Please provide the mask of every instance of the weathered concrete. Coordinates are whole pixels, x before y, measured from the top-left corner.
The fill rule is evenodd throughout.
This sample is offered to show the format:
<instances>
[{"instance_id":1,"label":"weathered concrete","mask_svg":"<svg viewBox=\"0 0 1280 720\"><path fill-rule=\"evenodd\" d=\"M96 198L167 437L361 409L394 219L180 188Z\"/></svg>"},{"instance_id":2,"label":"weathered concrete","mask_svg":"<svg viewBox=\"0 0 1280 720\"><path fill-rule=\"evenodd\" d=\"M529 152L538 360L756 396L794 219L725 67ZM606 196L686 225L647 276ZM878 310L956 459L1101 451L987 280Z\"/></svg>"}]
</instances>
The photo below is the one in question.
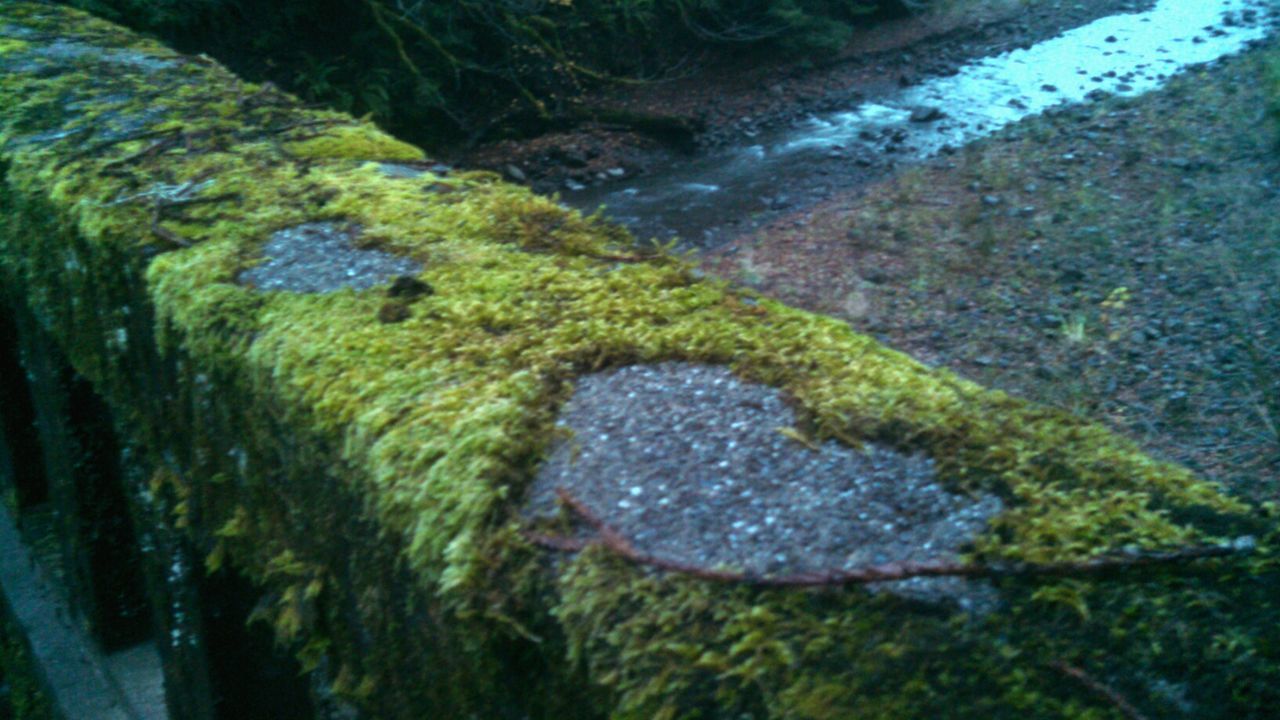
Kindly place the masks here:
<instances>
[{"instance_id":1,"label":"weathered concrete","mask_svg":"<svg viewBox=\"0 0 1280 720\"><path fill-rule=\"evenodd\" d=\"M63 593L23 543L11 512L0 504L0 588L4 596L0 602L16 626L28 639L32 658L59 716L68 720L163 720L168 717L162 696L156 697L158 663L148 664L144 655L149 651L144 645L134 650L129 669L104 656L93 641L75 620L76 611L67 602Z\"/></svg>"},{"instance_id":2,"label":"weathered concrete","mask_svg":"<svg viewBox=\"0 0 1280 720\"><path fill-rule=\"evenodd\" d=\"M26 346L46 353L49 368L31 374L33 395L78 386L64 408L106 407L89 414L93 432L42 430L40 443L114 449L112 473L86 475L76 463L46 473L48 499L65 518L60 555L84 587L105 587L118 578L85 526L131 530L150 608L172 716L200 720L229 716L233 688L273 719L318 712L375 718L989 717L991 708L1033 709L1040 717L1094 717L1095 702L1064 691L1052 661L1089 655L1085 634L1064 633L1062 608L1094 605L1109 618L1175 606L1176 577L1152 573L1139 591L1085 578L996 581L991 612L975 617L941 597L922 602L852 586L827 591L728 584L636 566L598 545L551 556L532 533L572 535L571 517L531 523L522 508L538 468L561 434L555 420L579 378L601 368L678 361L725 368L752 388L775 388L795 413L788 437L801 445L876 443L894 454L920 453L950 495L1001 498L1000 510L967 528L962 558L973 563L1073 563L1103 555L1216 544L1260 529L1256 513L1181 467L1158 461L1094 423L992 392L892 351L838 323L704 279L676 257L634 251L625 234L481 173L458 173L428 163L421 152L341 114L306 111L294 98L59 6L11 1L0 18L0 291ZM339 228L343 248L374 281L345 283L328 252L304 256L328 274L316 284L272 271L272 238L292 228ZM292 668L253 635L224 639L249 617L299 663ZM308 691L289 683L299 667L311 673ZM1157 663L1134 670L1155 683L1164 671ZM1142 648L1157 644L1149 628L1132 630ZM93 595L80 598L89 617L104 604Z\"/></svg>"}]
</instances>

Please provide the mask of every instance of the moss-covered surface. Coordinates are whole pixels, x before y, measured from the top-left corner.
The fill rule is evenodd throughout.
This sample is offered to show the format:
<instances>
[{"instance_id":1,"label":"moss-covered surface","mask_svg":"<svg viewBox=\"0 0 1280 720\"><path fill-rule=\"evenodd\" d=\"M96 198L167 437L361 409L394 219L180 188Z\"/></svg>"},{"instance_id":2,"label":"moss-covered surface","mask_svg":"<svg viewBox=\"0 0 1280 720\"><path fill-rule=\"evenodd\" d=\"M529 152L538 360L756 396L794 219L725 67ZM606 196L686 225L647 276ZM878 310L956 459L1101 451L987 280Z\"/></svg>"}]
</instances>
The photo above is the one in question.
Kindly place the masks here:
<instances>
[{"instance_id":1,"label":"moss-covered surface","mask_svg":"<svg viewBox=\"0 0 1280 720\"><path fill-rule=\"evenodd\" d=\"M377 161L417 161L418 152L344 116L301 110L293 99L74 12L40 4L9 3L0 25L0 277L64 346L72 364L95 384L158 466L150 496L207 554L207 566L233 565L262 585L269 597L260 614L310 667L328 667L335 689L376 717L743 717L1117 717L1117 709L1064 679L1051 663L1077 665L1147 696L1196 669L1152 662L1138 669L1111 667L1099 643L1123 637L1129 647L1167 647L1190 620L1179 593L1191 583L1238 582L1257 588L1259 611L1275 613L1272 521L1178 466L1154 460L1100 426L975 385L882 346L840 323L702 279L677 257L633 255L620 233L483 173L388 177ZM1165 548L1257 533L1261 549L1248 560L1111 581L1001 582L1004 608L981 619L860 592L763 591L653 575L592 549L554 567L521 536L516 510L575 375L604 366L671 359L728 364L740 375L787 391L818 437L875 439L929 453L956 488L997 491L1009 506L972 550L974 559L1079 560L1131 546ZM434 294L411 301L404 321L380 323L386 292L264 293L235 282L274 230L327 219L359 227L363 244L418 260ZM1275 683L1243 672L1244 686L1217 687L1236 708L1260 707ZM1080 624L1104 607L1124 622L1093 636Z\"/></svg>"},{"instance_id":2,"label":"moss-covered surface","mask_svg":"<svg viewBox=\"0 0 1280 720\"><path fill-rule=\"evenodd\" d=\"M0 718L16 720L51 720L54 716L48 700L43 694L33 672L28 649L14 625L6 619L0 622Z\"/></svg>"}]
</instances>

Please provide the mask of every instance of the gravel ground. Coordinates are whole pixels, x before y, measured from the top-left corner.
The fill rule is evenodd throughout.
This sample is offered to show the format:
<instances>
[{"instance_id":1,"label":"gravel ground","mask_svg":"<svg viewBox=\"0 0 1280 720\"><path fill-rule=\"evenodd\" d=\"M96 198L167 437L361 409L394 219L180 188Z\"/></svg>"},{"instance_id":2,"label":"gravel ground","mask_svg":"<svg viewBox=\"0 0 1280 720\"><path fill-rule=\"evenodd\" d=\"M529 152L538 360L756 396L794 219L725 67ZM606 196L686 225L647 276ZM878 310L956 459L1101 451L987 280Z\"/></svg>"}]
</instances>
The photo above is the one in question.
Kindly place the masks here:
<instances>
[{"instance_id":1,"label":"gravel ground","mask_svg":"<svg viewBox=\"0 0 1280 720\"><path fill-rule=\"evenodd\" d=\"M778 390L738 380L726 368L664 362L653 366L632 366L582 377L558 421L571 435L557 444L538 474L526 512L538 519L557 515L556 487L567 490L647 554L708 568L727 567L758 575L780 575L906 561L951 560L1003 507L993 495L971 497L946 491L928 458L869 443L859 451L833 441L814 446L794 434L795 416ZM986 585L953 578L882 583L885 589L918 600L952 599L968 609L986 603Z\"/></svg>"}]
</instances>

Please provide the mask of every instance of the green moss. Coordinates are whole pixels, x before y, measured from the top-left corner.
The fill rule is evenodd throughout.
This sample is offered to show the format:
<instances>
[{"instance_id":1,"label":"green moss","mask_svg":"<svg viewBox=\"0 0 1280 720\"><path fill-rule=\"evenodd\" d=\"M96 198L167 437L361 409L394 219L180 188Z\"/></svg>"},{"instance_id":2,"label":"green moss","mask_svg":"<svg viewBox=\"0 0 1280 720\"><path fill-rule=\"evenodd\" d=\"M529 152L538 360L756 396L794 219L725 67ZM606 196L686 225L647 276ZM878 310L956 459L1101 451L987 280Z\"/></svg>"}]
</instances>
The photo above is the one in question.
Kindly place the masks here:
<instances>
[{"instance_id":1,"label":"green moss","mask_svg":"<svg viewBox=\"0 0 1280 720\"><path fill-rule=\"evenodd\" d=\"M390 162L409 162L425 160L425 155L421 149L390 137L370 125L348 126L335 127L313 138L284 144L284 149L296 157L317 160L358 159L374 159Z\"/></svg>"},{"instance_id":2,"label":"green moss","mask_svg":"<svg viewBox=\"0 0 1280 720\"><path fill-rule=\"evenodd\" d=\"M676 257L626 258L624 234L486 174L389 178L371 160L422 160L421 153L353 120L297 109L287 97L246 104L233 77L206 65L186 64L161 76L117 67L87 88L85 76L0 77L0 139L40 119L28 109L68 96L137 96L140 113L163 81L168 117L185 139L165 151L147 152L150 135L130 144L4 144L0 258L79 368L136 420L135 432L160 454L184 458L183 479L171 478L183 522L217 567L230 561L270 591L263 618L314 667L320 652L334 657L340 686L378 713L494 714L507 704L537 705L546 716L705 717L757 711L780 717L921 717L1015 709L1046 717L1097 717L1097 710L1039 665L1027 671L1018 658L1087 651L1056 635L1059 612L1016 583L1000 589L1011 610L972 622L862 593L763 592L653 576L597 551L583 553L548 580L539 554L519 537L517 510L532 472L552 436L555 412L579 374L606 366L673 359L731 365L740 376L782 388L805 413L813 437L879 440L929 453L957 488L998 491L1010 507L973 549L975 558L1051 561L1083 559L1130 545L1151 547L1210 542L1250 524L1249 509L1181 467L1153 459L1097 424L995 392L918 362L836 322L700 278ZM434 291L396 325L377 322L381 292L263 293L235 282L274 230L316 220L343 220L361 228L359 243L416 258ZM134 40L111 26L56 8L18 4L13 22L120 47ZM146 338L151 329L128 324L154 311L156 344L111 349L117 323ZM157 357L170 359L179 412L148 384ZM90 104L81 116L46 119L43 130L86 125L122 110ZM177 186L199 182L201 202L164 204ZM514 662L537 686L529 692L510 681ZM1076 607L1110 591L1087 584ZM1026 628L1008 631L1009 616L1026 617ZM354 639L369 634L378 640L372 652ZM583 697L607 697L599 713Z\"/></svg>"}]
</instances>

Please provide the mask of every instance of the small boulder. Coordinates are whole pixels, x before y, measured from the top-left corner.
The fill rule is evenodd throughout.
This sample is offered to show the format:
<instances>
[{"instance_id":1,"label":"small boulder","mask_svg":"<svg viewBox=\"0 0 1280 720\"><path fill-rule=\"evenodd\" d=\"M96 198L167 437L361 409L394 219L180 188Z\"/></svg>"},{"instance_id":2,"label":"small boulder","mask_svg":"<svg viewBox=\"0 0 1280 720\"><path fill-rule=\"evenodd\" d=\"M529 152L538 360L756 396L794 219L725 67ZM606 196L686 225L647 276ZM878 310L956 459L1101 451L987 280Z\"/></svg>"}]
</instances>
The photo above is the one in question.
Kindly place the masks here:
<instances>
[{"instance_id":1,"label":"small boulder","mask_svg":"<svg viewBox=\"0 0 1280 720\"><path fill-rule=\"evenodd\" d=\"M933 106L918 106L912 110L909 118L910 122L917 123L921 123L934 122L947 116L940 108Z\"/></svg>"}]
</instances>

